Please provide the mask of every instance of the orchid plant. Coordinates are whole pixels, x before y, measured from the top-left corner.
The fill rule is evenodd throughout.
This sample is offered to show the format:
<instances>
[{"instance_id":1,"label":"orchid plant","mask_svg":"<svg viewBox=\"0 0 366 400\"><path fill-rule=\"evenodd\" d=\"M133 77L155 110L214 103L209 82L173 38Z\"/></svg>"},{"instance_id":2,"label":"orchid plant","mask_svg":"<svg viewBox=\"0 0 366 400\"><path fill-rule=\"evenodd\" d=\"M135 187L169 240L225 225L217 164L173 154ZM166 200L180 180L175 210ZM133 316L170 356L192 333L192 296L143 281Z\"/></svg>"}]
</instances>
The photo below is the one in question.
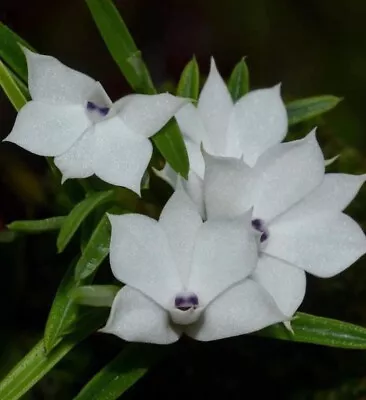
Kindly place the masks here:
<instances>
[{"instance_id":1,"label":"orchid plant","mask_svg":"<svg viewBox=\"0 0 366 400\"><path fill-rule=\"evenodd\" d=\"M135 92L112 102L99 82L63 64L54 57L39 54L7 27L0 25L0 40L7 43L0 65L0 84L18 112L13 128L5 140L46 158L58 183L66 183L58 189L69 197L70 183L84 189L84 199L75 204L71 198L67 214L36 221L14 221L7 228L15 232L58 230L57 248L61 253L81 229L86 230L88 239L82 246L76 262L71 262L54 300L42 339L0 383L0 399L19 399L79 342L95 332L112 334L126 341L167 345L177 341L184 335L199 341L213 341L248 334L347 348L366 349L366 328L344 322L297 312L306 294L306 273L323 278L332 277L348 268L366 252L366 238L360 226L343 211L358 193L366 176L325 172L328 164L318 143L315 129L299 140L285 140L290 125L311 119L333 108L340 100L332 96L320 96L283 103L280 84L248 92L248 70L244 59L238 62L227 84L221 76L213 58L207 80L199 93L199 69L195 58L186 65L175 94L157 92L139 52L123 21L110 0L87 0L87 4L102 36L123 74ZM105 369L89 382L75 399L103 398L107 386L109 399L116 399L148 370L150 361L147 357L144 369L115 371L114 380ZM165 204L150 200L143 194L156 192L155 182L161 179L169 183L173 192ZM110 268L119 285L100 285L95 277L98 268ZM91 228L86 220L93 214L97 220ZM117 359L123 365L125 350Z\"/></svg>"}]
</instances>

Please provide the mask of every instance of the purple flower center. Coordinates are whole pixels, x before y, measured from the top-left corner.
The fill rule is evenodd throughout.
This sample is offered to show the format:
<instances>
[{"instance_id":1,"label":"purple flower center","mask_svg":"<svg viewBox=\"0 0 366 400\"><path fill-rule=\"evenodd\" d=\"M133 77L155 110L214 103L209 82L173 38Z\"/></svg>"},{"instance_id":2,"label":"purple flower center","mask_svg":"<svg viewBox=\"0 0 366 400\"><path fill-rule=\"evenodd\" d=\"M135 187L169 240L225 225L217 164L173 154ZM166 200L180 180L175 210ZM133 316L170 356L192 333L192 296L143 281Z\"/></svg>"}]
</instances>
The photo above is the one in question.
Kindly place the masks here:
<instances>
[{"instance_id":1,"label":"purple flower center","mask_svg":"<svg viewBox=\"0 0 366 400\"><path fill-rule=\"evenodd\" d=\"M100 116L105 117L108 113L110 109L107 107L98 106L98 105L93 102L89 101L88 101L86 107L89 112L97 112Z\"/></svg>"},{"instance_id":2,"label":"purple flower center","mask_svg":"<svg viewBox=\"0 0 366 400\"><path fill-rule=\"evenodd\" d=\"M269 235L268 229L267 229L263 220L259 219L256 219L252 220L252 226L253 228L261 233L260 240L261 244L262 243L268 239Z\"/></svg>"},{"instance_id":3,"label":"purple flower center","mask_svg":"<svg viewBox=\"0 0 366 400\"><path fill-rule=\"evenodd\" d=\"M180 293L182 294L178 294L175 298L175 307L180 310L183 311L187 311L192 308L197 308L199 303L197 295L193 293Z\"/></svg>"}]
</instances>

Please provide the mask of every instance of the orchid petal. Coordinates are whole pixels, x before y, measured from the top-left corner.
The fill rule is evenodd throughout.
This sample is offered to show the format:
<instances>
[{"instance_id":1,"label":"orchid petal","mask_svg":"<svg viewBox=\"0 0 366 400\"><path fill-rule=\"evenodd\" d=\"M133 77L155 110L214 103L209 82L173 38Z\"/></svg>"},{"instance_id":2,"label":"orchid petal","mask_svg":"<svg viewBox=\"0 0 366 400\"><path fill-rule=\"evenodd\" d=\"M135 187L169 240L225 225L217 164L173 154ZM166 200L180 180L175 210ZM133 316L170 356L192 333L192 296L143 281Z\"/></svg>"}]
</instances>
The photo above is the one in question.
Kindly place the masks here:
<instances>
[{"instance_id":1,"label":"orchid petal","mask_svg":"<svg viewBox=\"0 0 366 400\"><path fill-rule=\"evenodd\" d=\"M194 325L189 326L186 330L187 334L197 340L206 341L215 340L255 332L268 326L285 320L286 318L280 311L271 297L259 284L249 278L235 285L224 292L206 307L201 319Z\"/></svg>"},{"instance_id":2,"label":"orchid petal","mask_svg":"<svg viewBox=\"0 0 366 400\"><path fill-rule=\"evenodd\" d=\"M255 182L251 195L254 207L253 213L255 218L259 218L268 222L272 219L288 209L303 198L318 186L322 182L324 175L324 159L320 148L313 132L301 140L294 142L280 144L269 150L260 157L253 171L253 182Z\"/></svg>"},{"instance_id":3,"label":"orchid petal","mask_svg":"<svg viewBox=\"0 0 366 400\"><path fill-rule=\"evenodd\" d=\"M151 143L147 138L137 135L129 130L117 116L95 124L95 133L93 167L95 174L108 183L125 187L139 194L141 181L152 155L152 147Z\"/></svg>"},{"instance_id":4,"label":"orchid petal","mask_svg":"<svg viewBox=\"0 0 366 400\"><path fill-rule=\"evenodd\" d=\"M230 121L228 131L228 136L229 142L232 148L231 152L234 153L239 148L243 151L245 162L253 166L261 154L274 145L280 143L284 138L287 132L287 126L288 122L286 109L281 97L279 84L271 88L256 90L250 92L239 100L235 105Z\"/></svg>"},{"instance_id":5,"label":"orchid petal","mask_svg":"<svg viewBox=\"0 0 366 400\"><path fill-rule=\"evenodd\" d=\"M159 219L159 224L165 232L167 237L178 268L181 276L182 281L185 285L188 280L188 276L190 272L190 266L192 262L193 251L196 239L197 232L203 223L197 207L185 192L183 188L178 187L167 203L162 212Z\"/></svg>"},{"instance_id":6,"label":"orchid petal","mask_svg":"<svg viewBox=\"0 0 366 400\"><path fill-rule=\"evenodd\" d=\"M66 104L84 104L87 100L88 95L95 89L96 81L88 76L66 66L53 57L34 53L27 49L23 48L27 60L28 68L28 86L32 99L48 103L61 105Z\"/></svg>"},{"instance_id":7,"label":"orchid petal","mask_svg":"<svg viewBox=\"0 0 366 400\"><path fill-rule=\"evenodd\" d=\"M25 149L37 155L50 156L56 156L62 154L72 146L90 125L90 122L82 106L72 105L57 106L43 103L36 101L30 101L19 112L12 130L5 140L12 142Z\"/></svg>"},{"instance_id":8,"label":"orchid petal","mask_svg":"<svg viewBox=\"0 0 366 400\"><path fill-rule=\"evenodd\" d=\"M207 151L212 151L212 150L208 133L207 133L200 115L197 109L193 104L189 103L183 107L177 112L175 116L180 129L184 137L190 140L194 143L200 146L202 142Z\"/></svg>"},{"instance_id":9,"label":"orchid petal","mask_svg":"<svg viewBox=\"0 0 366 400\"><path fill-rule=\"evenodd\" d=\"M252 231L251 222L251 211L235 219L213 219L206 221L198 233L196 239L196 245L193 257L193 262L188 287L190 291L199 294L202 304L206 305L222 292L230 286L247 277L254 269L256 265L258 256L257 243Z\"/></svg>"},{"instance_id":10,"label":"orchid petal","mask_svg":"<svg viewBox=\"0 0 366 400\"><path fill-rule=\"evenodd\" d=\"M259 258L257 266L251 277L270 294L283 314L291 318L302 302L305 295L306 285L306 276L304 271L280 260L262 253Z\"/></svg>"},{"instance_id":11,"label":"orchid petal","mask_svg":"<svg viewBox=\"0 0 366 400\"><path fill-rule=\"evenodd\" d=\"M137 134L147 138L150 137L156 133L175 115L180 108L187 104L188 99L176 97L168 93L161 93L163 94L152 95L132 94L115 103L114 108L118 115L130 130Z\"/></svg>"},{"instance_id":12,"label":"orchid petal","mask_svg":"<svg viewBox=\"0 0 366 400\"><path fill-rule=\"evenodd\" d=\"M354 175L335 173L330 173L325 175L321 184L300 202L295 205L280 217L282 224L286 222L301 220L305 220L314 217L314 215L332 211L339 212L344 210L357 194L366 179L366 175Z\"/></svg>"},{"instance_id":13,"label":"orchid petal","mask_svg":"<svg viewBox=\"0 0 366 400\"><path fill-rule=\"evenodd\" d=\"M185 138L185 143L187 151L189 158L190 166L190 170L194 172L202 179L204 178L205 164L204 159L202 154L200 145L198 145L189 139Z\"/></svg>"},{"instance_id":14,"label":"orchid petal","mask_svg":"<svg viewBox=\"0 0 366 400\"><path fill-rule=\"evenodd\" d=\"M146 216L135 214L126 214L121 216L113 215L109 216L112 227L112 231L110 249L110 262L112 271L115 277L122 282L139 290L165 308L169 308L174 300L175 294L183 290L181 281L166 234L158 222Z\"/></svg>"},{"instance_id":15,"label":"orchid petal","mask_svg":"<svg viewBox=\"0 0 366 400\"><path fill-rule=\"evenodd\" d=\"M251 174L251 170L242 160L226 157L216 157L205 153L204 156L206 164L205 173L203 184L204 199L206 208L207 217L210 218L224 216L235 217L247 211L252 205L249 187Z\"/></svg>"},{"instance_id":16,"label":"orchid petal","mask_svg":"<svg viewBox=\"0 0 366 400\"><path fill-rule=\"evenodd\" d=\"M211 65L209 74L206 82L202 89L198 103L198 111L202 119L205 129L209 135L211 144L215 154L224 154L227 144L226 132L227 130L230 116L233 109L233 103L229 92L225 83L217 70L214 60L211 58Z\"/></svg>"},{"instance_id":17,"label":"orchid petal","mask_svg":"<svg viewBox=\"0 0 366 400\"><path fill-rule=\"evenodd\" d=\"M339 213L327 212L329 213L315 214L312 218L293 220L289 221L285 219L282 223L281 218L269 225L270 236L265 251L269 255L279 258L300 268L316 276L323 277L331 277L341 272L347 268L366 252L366 239L361 227L352 219L343 213Z\"/></svg>"},{"instance_id":18,"label":"orchid petal","mask_svg":"<svg viewBox=\"0 0 366 400\"><path fill-rule=\"evenodd\" d=\"M106 326L100 330L101 332L113 334L125 340L133 342L140 342L160 344L169 344L179 340L180 334L175 327L174 329L170 322L168 313L159 305L140 292L130 287L124 286L118 293L114 300Z\"/></svg>"},{"instance_id":19,"label":"orchid petal","mask_svg":"<svg viewBox=\"0 0 366 400\"><path fill-rule=\"evenodd\" d=\"M206 214L203 193L203 181L195 172L191 170L188 176L188 180L183 180L182 183L183 186L190 197L197 206L201 216L206 219Z\"/></svg>"},{"instance_id":20,"label":"orchid petal","mask_svg":"<svg viewBox=\"0 0 366 400\"><path fill-rule=\"evenodd\" d=\"M64 153L54 158L55 164L62 174L62 182L64 182L68 179L73 178L86 178L94 174L92 166L93 151L92 151L95 138L94 133L94 128L91 127Z\"/></svg>"}]
</instances>

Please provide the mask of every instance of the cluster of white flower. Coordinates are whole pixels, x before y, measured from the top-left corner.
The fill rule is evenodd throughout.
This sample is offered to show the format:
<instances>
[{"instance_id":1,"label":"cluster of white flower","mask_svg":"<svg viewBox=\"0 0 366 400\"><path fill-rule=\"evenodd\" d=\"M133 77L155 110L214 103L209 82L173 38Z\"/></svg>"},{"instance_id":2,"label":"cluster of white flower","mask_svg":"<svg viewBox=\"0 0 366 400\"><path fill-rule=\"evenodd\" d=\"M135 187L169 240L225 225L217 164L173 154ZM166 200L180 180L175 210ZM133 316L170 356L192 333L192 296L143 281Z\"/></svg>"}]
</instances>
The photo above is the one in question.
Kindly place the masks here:
<instances>
[{"instance_id":1,"label":"cluster of white flower","mask_svg":"<svg viewBox=\"0 0 366 400\"><path fill-rule=\"evenodd\" d=\"M53 156L65 179L87 177L93 174L110 183L128 188L139 194L141 180L152 154L150 139L174 114L184 136L190 162L190 172L188 181L179 178L168 165L158 174L175 187L175 192L165 206L158 221L139 214L111 215L112 234L110 248L110 261L113 274L125 285L116 296L104 332L112 333L126 340L167 344L178 340L182 332L203 342L253 332L278 322L288 324L304 298L306 286L306 272L322 278L334 276L347 268L366 252L366 238L358 224L342 212L354 197L366 179L366 175L325 174L325 161L313 131L302 140L281 143L287 132L287 113L280 94L280 86L250 92L233 104L227 88L212 60L210 73L196 107L185 100L168 94L127 96L113 104L98 82L63 65L55 59L26 51L29 72L29 87L32 99L19 113L13 130L6 139L36 154Z\"/></svg>"}]
</instances>

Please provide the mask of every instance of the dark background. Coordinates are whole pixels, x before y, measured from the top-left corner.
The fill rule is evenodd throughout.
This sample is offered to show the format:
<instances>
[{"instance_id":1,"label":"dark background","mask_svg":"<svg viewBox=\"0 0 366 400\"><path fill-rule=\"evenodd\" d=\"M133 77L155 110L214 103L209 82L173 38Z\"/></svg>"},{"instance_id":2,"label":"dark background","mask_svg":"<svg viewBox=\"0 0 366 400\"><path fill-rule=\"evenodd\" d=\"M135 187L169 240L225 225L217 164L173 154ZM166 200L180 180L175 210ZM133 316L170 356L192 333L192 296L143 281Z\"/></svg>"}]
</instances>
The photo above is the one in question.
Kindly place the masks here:
<instances>
[{"instance_id":1,"label":"dark background","mask_svg":"<svg viewBox=\"0 0 366 400\"><path fill-rule=\"evenodd\" d=\"M296 132L304 133L314 125L319 125L319 137L326 156L341 155L332 170L353 173L366 173L366 4L364 0L275 0L177 1L121 0L116 3L143 54L155 82L162 89L173 88L184 66L195 53L204 78L207 73L210 55L214 56L221 74L227 78L235 63L245 55L251 72L251 88L271 86L281 81L285 100L320 94L332 94L344 97L344 101L333 111L311 123L296 128ZM161 398L207 398L215 395L232 399L269 397L285 399L366 399L366 353L291 343L253 337L245 337L205 344L184 340L126 395L126 399ZM75 243L63 255L56 255L55 234L19 237L10 243L0 243L0 305L0 374L4 375L15 362L40 338L55 291L70 259L79 250ZM53 55L71 67L82 71L101 81L113 100L129 92L129 88L107 51L82 0L25 1L1 0L0 19L42 53ZM32 155L7 142L0 145L0 229L15 219L40 218L62 213L62 207L55 202L55 187L43 158ZM24 398L31 399L71 399L89 378L122 349L122 341L97 333L71 353ZM320 315L337 318L366 326L366 260L363 259L341 275L327 280L309 278L308 294L300 310ZM4 95L0 92L0 137L6 137L17 115ZM366 221L366 194L364 189L348 211L365 227Z\"/></svg>"}]
</instances>

